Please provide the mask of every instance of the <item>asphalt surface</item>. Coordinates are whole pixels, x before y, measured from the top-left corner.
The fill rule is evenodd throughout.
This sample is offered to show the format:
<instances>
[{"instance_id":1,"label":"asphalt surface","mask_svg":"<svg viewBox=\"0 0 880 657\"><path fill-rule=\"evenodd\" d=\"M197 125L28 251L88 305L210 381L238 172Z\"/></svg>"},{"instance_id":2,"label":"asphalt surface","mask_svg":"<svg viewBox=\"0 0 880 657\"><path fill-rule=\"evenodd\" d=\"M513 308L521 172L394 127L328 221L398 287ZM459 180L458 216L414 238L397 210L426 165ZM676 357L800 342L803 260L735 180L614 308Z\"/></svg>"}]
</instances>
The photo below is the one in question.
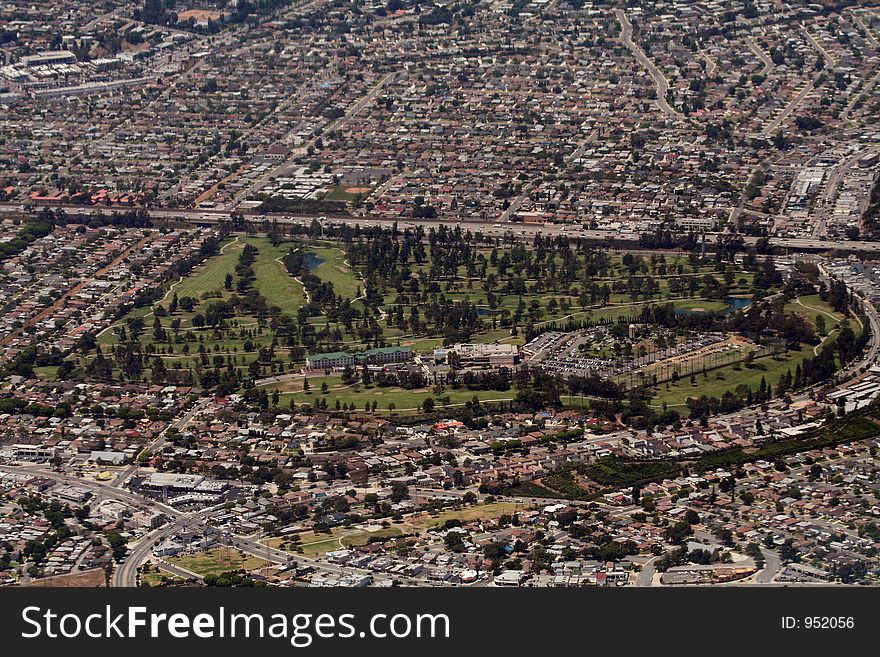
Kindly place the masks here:
<instances>
[{"instance_id":1,"label":"asphalt surface","mask_svg":"<svg viewBox=\"0 0 880 657\"><path fill-rule=\"evenodd\" d=\"M350 226L390 228L396 224L401 230L407 227L421 226L426 229L444 227L448 229L459 227L464 231L480 232L490 237L503 238L530 239L539 234L548 237L564 236L591 240L638 243L639 233L632 231L586 230L577 225L567 224L530 224L492 220L459 222L455 221L412 219L379 219L366 216L337 216L329 217L313 214L279 214L267 215L284 225L299 224L307 227L315 219L330 224L345 224ZM812 251L841 250L871 252L880 252L880 242L840 239L771 237L769 241L771 245L795 251ZM149 214L155 218L186 221L194 224L211 225L231 216L227 210L146 208ZM95 206L53 205L53 209L61 209L72 215L119 212L132 208L112 208ZM0 203L0 214L18 213L22 212L20 203ZM759 238L742 235L743 244L754 245ZM252 212L243 214L252 220L266 215ZM707 243L712 244L719 233L707 233Z\"/></svg>"}]
</instances>

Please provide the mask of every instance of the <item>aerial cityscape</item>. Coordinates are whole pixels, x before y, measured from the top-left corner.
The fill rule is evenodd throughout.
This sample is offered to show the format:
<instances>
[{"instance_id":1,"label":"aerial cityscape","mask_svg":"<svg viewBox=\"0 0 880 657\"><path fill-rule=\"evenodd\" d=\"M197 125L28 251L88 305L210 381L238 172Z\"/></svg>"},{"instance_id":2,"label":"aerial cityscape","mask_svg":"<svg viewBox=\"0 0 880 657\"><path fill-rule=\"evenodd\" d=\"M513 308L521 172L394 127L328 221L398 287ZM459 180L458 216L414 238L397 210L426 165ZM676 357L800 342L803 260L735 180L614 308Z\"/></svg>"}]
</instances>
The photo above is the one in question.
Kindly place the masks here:
<instances>
[{"instance_id":1,"label":"aerial cityscape","mask_svg":"<svg viewBox=\"0 0 880 657\"><path fill-rule=\"evenodd\" d=\"M95 0L0 0L0 587L488 587L879 586L880 571L880 4L856 0Z\"/></svg>"}]
</instances>

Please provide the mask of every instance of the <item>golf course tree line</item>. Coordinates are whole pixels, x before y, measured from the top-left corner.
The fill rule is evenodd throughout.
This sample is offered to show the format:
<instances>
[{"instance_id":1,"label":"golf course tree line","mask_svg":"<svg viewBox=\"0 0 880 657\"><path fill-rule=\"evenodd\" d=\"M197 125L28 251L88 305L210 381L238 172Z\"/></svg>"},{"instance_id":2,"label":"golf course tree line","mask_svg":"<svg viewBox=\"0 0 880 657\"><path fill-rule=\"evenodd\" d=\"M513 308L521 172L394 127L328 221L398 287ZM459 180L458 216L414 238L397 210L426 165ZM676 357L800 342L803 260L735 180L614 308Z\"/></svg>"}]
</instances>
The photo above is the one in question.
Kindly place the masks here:
<instances>
[{"instance_id":1,"label":"golf course tree line","mask_svg":"<svg viewBox=\"0 0 880 657\"><path fill-rule=\"evenodd\" d=\"M667 262L666 256L656 253L649 258L625 253L617 266L606 251L576 240L536 238L532 247L484 238L458 229L372 230L338 228L346 261L363 278L353 299L336 292L333 282L312 273L303 239L317 240L322 229L271 225L278 233L272 243L284 244L293 233L298 236L280 260L288 273L303 286L305 302L291 316L265 304L253 287L255 247L247 245L234 272L226 273L224 299L195 299L205 303L192 318L193 328L222 340L244 312L254 314L258 326L272 332L271 350L287 347L294 362L300 362L307 351L336 350L345 342L358 341L365 347L385 346L396 336L438 337L445 343L467 340L487 330L501 328L516 334L520 325L532 326L550 313L581 311L623 295L631 301L661 299L659 280L664 280L669 294L725 296L737 277L730 263L719 263L701 276L693 273L699 262ZM126 377L139 376L136 345L122 353ZM272 359L251 366L255 375L271 369ZM136 306L158 301L155 296L138 298ZM162 342L169 330L157 328L155 336ZM472 298L479 296L485 305L478 307ZM153 314L154 325L162 315L162 310ZM231 231L235 225L221 226L221 232ZM193 340L184 330L184 340ZM541 297L550 297L543 306Z\"/></svg>"},{"instance_id":2,"label":"golf course tree line","mask_svg":"<svg viewBox=\"0 0 880 657\"><path fill-rule=\"evenodd\" d=\"M329 348L333 342L335 346L343 340L343 331L348 335L378 346L382 343L383 332L376 318L377 313L358 309L351 299L337 294L331 281L325 281L310 271L305 251L301 248L292 248L282 259L285 269L303 285L307 302L298 311L297 319L301 328L300 338L304 345L317 346L321 340ZM313 324L308 321L310 317L319 317L336 326L331 333L325 333L319 336ZM371 301L376 308L382 300L375 298L368 282L367 294L364 298L363 308L367 308Z\"/></svg>"},{"instance_id":3,"label":"golf course tree line","mask_svg":"<svg viewBox=\"0 0 880 657\"><path fill-rule=\"evenodd\" d=\"M424 340L427 349L492 335L491 340L531 338L546 330L567 330L601 323L622 329L630 323L658 326L669 333L718 332L738 334L783 354L805 346L816 346L817 356L801 359L780 377L739 385L734 380L723 394L689 397L686 408L697 418L782 396L825 379L862 349L867 336L848 325L822 327L785 308L786 302L817 290L832 309L858 316L845 285L825 289L814 271L804 271L784 282L772 260L748 251L737 264L722 250L709 259L691 255L615 253L584 240L536 235L530 245L479 235L456 228L415 229L270 225L274 239L231 234L236 225L223 221L218 237L206 239L198 253L171 265L168 279L175 286L142 291L131 303L115 309L117 321L104 336L83 335L71 354L55 354L59 377L73 380L134 381L198 386L222 394L244 391L246 400L259 410L290 406L295 400L254 384L263 377L297 371L309 353L384 347L410 339ZM532 368L484 373L459 371L453 353L451 374L443 381L430 381L418 374L375 373L359 367L342 373L342 386L386 389L423 390L413 403L424 413L458 413L479 418L494 410L558 408L575 399L599 417L645 429L679 424L681 412L668 407L651 375L631 388L591 375L561 377ZM311 391L305 379L295 404L328 410L376 412L376 400L368 396L355 410L349 398L337 396L321 378ZM733 291L753 301L745 310L718 312ZM679 302L699 298L698 306L714 300L717 305L694 312L680 311ZM463 391L508 393L484 402L461 396ZM20 370L49 364L23 351ZM745 372L758 366L746 361Z\"/></svg>"},{"instance_id":4,"label":"golf course tree line","mask_svg":"<svg viewBox=\"0 0 880 657\"><path fill-rule=\"evenodd\" d=\"M347 240L346 260L360 270L368 282L367 307L387 296L388 325L407 335L441 335L450 342L466 340L483 330L510 329L513 334L531 334L533 327L552 314L578 314L613 303L633 303L678 298L726 299L734 289L762 295L782 281L770 261L759 262L754 252L745 257L742 267L718 258L703 264L697 254L668 260L665 254L639 255L625 252L618 264L606 248L589 242L561 237L545 238L538 234L530 245L492 240L454 228L440 227L425 234L422 229L378 232L369 240Z\"/></svg>"}]
</instances>

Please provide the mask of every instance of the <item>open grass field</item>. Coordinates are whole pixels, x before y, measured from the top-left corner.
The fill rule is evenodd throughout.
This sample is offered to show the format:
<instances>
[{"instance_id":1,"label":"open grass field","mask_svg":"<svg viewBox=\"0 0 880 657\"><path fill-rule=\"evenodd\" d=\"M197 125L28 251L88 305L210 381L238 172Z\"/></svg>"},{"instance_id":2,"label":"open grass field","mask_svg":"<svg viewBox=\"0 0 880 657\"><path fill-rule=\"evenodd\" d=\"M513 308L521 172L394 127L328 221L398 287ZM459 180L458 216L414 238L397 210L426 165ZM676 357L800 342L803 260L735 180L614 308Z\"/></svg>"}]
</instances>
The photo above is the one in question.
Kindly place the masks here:
<instances>
[{"instance_id":1,"label":"open grass field","mask_svg":"<svg viewBox=\"0 0 880 657\"><path fill-rule=\"evenodd\" d=\"M311 557L319 556L334 550L365 545L373 539L387 539L406 534L417 534L442 527L448 520L458 520L464 523L479 520L496 519L505 514L512 514L523 507L514 502L505 501L480 504L457 509L449 509L433 514L425 512L410 514L386 527L367 529L363 526L345 528L337 527L325 532L306 531L298 534L299 542L291 542L290 537L275 537L261 541L266 545Z\"/></svg>"},{"instance_id":2,"label":"open grass field","mask_svg":"<svg viewBox=\"0 0 880 657\"><path fill-rule=\"evenodd\" d=\"M361 198L366 198L371 191L371 187L360 187L344 185L339 185L333 187L324 198L330 201L342 201L349 202L354 200L360 195Z\"/></svg>"},{"instance_id":3,"label":"open grass field","mask_svg":"<svg viewBox=\"0 0 880 657\"><path fill-rule=\"evenodd\" d=\"M269 384L266 389L271 390L277 388L282 391L280 402L281 407L289 405L291 399L297 404L313 404L318 398L326 398L330 409L334 408L337 401L341 404L349 405L353 403L359 409L364 408L365 404L375 401L377 405L377 412L390 412L389 405L394 403L394 413L407 413L417 411L427 397L433 397L437 407L442 407L441 398L449 396L449 405L462 405L476 397L481 401L506 401L514 399L516 395L515 390L499 391L473 391L465 389L456 390L447 387L441 394L435 394L432 387L409 390L398 387L365 386L361 383L350 385L344 385L339 377L308 377L310 389L307 394L303 389L303 379L299 378L277 384ZM321 392L321 385L326 382L328 386L328 393Z\"/></svg>"},{"instance_id":4,"label":"open grass field","mask_svg":"<svg viewBox=\"0 0 880 657\"><path fill-rule=\"evenodd\" d=\"M41 588L85 588L106 587L106 575L103 568L96 568L94 569L61 575L51 576L33 580L20 585L24 587Z\"/></svg>"},{"instance_id":5,"label":"open grass field","mask_svg":"<svg viewBox=\"0 0 880 657\"><path fill-rule=\"evenodd\" d=\"M266 539L263 543L277 549L284 549L310 557L320 556L334 550L365 545L373 539L386 539L402 535L402 531L395 527L382 527L374 529L356 528L333 528L328 532L317 532L309 531L298 534L299 543L291 543L290 537ZM283 544L286 548L280 548Z\"/></svg>"},{"instance_id":6,"label":"open grass field","mask_svg":"<svg viewBox=\"0 0 880 657\"><path fill-rule=\"evenodd\" d=\"M168 562L199 575L203 577L210 574L218 575L224 572L242 569L248 571L256 570L269 564L270 562L244 553L234 548L222 547L169 558Z\"/></svg>"},{"instance_id":7,"label":"open grass field","mask_svg":"<svg viewBox=\"0 0 880 657\"><path fill-rule=\"evenodd\" d=\"M152 587L159 586L166 582L170 583L183 582L184 579L159 567L158 572L154 569L149 572L142 572L140 576L140 580L142 584Z\"/></svg>"},{"instance_id":8,"label":"open grass field","mask_svg":"<svg viewBox=\"0 0 880 657\"><path fill-rule=\"evenodd\" d=\"M816 318L821 315L824 319L827 329L829 330L834 327L835 323L842 321L845 317L840 313L834 311L828 303L822 300L818 294L799 297L787 303L784 309L786 313L796 313L802 316L815 326Z\"/></svg>"},{"instance_id":9,"label":"open grass field","mask_svg":"<svg viewBox=\"0 0 880 657\"><path fill-rule=\"evenodd\" d=\"M485 520L496 519L503 515L515 513L521 506L514 502L505 502L493 502L464 507L460 509L448 509L436 514L423 513L417 514L405 525L409 526L410 522L414 526L429 530L441 527L449 520L459 520L465 523L477 520Z\"/></svg>"},{"instance_id":10,"label":"open grass field","mask_svg":"<svg viewBox=\"0 0 880 657\"><path fill-rule=\"evenodd\" d=\"M345 534L347 530L340 528L334 528L327 532L304 532L297 535L299 539L299 543L290 543L290 537L281 537L271 538L261 541L264 544L276 549L283 549L310 557L319 556L342 547L340 540Z\"/></svg>"},{"instance_id":11,"label":"open grass field","mask_svg":"<svg viewBox=\"0 0 880 657\"><path fill-rule=\"evenodd\" d=\"M676 382L671 382L659 385L654 390L656 395L652 401L653 406L661 406L664 401L671 407L684 406L689 397L712 396L720 398L727 390L733 390L739 385L744 384L757 391L763 376L767 383L775 386L782 375L790 369L793 374L798 363L813 355L813 348L804 344L799 351L791 351L781 356L767 356L756 358L750 367L739 365L729 365L708 371L705 376L701 374L696 374L696 383L692 384L689 377L683 377Z\"/></svg>"}]
</instances>

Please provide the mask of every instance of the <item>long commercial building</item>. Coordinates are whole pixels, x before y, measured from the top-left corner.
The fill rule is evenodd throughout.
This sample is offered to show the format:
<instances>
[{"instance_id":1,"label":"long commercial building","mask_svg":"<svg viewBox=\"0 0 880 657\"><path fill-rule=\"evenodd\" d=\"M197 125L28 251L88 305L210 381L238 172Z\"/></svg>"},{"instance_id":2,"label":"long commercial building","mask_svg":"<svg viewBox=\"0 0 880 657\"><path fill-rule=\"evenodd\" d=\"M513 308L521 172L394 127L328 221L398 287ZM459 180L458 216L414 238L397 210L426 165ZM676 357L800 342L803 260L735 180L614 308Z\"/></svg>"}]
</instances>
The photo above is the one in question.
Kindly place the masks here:
<instances>
[{"instance_id":1,"label":"long commercial building","mask_svg":"<svg viewBox=\"0 0 880 657\"><path fill-rule=\"evenodd\" d=\"M332 352L309 355L306 359L306 370L339 370L348 367L353 367L364 364L376 365L405 362L411 360L413 356L411 347L384 347L371 349L363 352L350 353L346 352Z\"/></svg>"},{"instance_id":2,"label":"long commercial building","mask_svg":"<svg viewBox=\"0 0 880 657\"><path fill-rule=\"evenodd\" d=\"M516 345L508 344L486 344L460 343L451 347L434 350L434 358L436 362L448 363L450 354L454 353L462 367L512 367L520 361L520 351Z\"/></svg>"}]
</instances>

